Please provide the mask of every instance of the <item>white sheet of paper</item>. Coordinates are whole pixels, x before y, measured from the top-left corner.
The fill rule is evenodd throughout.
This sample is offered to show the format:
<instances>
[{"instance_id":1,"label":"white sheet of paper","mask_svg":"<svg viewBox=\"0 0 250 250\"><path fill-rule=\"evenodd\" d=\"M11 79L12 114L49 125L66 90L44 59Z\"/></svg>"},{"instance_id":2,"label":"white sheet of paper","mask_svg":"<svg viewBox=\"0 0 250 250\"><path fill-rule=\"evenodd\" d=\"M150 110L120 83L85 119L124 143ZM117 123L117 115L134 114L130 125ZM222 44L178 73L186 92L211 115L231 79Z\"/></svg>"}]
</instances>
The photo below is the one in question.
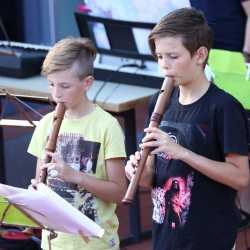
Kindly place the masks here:
<instances>
[{"instance_id":1,"label":"white sheet of paper","mask_svg":"<svg viewBox=\"0 0 250 250\"><path fill-rule=\"evenodd\" d=\"M102 237L104 233L104 229L90 219L53 191L48 187L42 183L38 183L37 190L29 189L24 189L6 185L0 183L0 195L6 197L9 201L18 206L46 228L67 233L77 234L81 231L87 237L91 236Z\"/></svg>"}]
</instances>

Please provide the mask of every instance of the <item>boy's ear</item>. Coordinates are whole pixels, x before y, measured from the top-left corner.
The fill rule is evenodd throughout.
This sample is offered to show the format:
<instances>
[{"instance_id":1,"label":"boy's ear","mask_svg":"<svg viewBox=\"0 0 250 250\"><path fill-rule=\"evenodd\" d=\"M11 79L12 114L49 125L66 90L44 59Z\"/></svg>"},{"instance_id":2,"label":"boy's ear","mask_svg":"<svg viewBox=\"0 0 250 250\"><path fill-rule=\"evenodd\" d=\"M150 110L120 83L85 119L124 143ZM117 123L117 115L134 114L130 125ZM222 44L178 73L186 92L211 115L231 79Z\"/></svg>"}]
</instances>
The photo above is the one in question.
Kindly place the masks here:
<instances>
[{"instance_id":1,"label":"boy's ear","mask_svg":"<svg viewBox=\"0 0 250 250\"><path fill-rule=\"evenodd\" d=\"M202 46L199 48L198 48L195 54L196 60L198 65L204 65L204 63L207 59L208 55L208 51L206 47Z\"/></svg>"},{"instance_id":2,"label":"boy's ear","mask_svg":"<svg viewBox=\"0 0 250 250\"><path fill-rule=\"evenodd\" d=\"M83 83L84 85L85 91L88 91L91 86L92 86L94 79L94 77L90 75L88 76L83 79Z\"/></svg>"}]
</instances>

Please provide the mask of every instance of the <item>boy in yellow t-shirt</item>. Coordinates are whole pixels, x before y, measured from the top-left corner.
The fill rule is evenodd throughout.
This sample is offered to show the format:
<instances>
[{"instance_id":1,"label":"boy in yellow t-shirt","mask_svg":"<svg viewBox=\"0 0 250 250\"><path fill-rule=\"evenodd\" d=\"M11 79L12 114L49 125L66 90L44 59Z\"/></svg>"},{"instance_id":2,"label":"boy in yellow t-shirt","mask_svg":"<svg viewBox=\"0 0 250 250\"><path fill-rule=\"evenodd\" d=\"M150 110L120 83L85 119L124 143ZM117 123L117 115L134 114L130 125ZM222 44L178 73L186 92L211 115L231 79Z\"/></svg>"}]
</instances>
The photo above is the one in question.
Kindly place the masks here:
<instances>
[{"instance_id":1,"label":"boy in yellow t-shirt","mask_svg":"<svg viewBox=\"0 0 250 250\"><path fill-rule=\"evenodd\" d=\"M66 38L55 44L46 57L42 67L42 74L47 77L53 99L57 103L61 102L65 104L66 110L57 141L56 152L52 154L45 151L46 141L51 129L53 116L53 112L46 115L40 122L35 131L28 149L28 152L36 156L37 160L36 180L38 180L41 169L48 168L47 184L55 191L83 213L105 229L105 234L101 239L93 238L86 244L79 235L66 234L58 232L58 236L51 241L53 250L82 250L101 250L110 249L115 250L119 249L118 226L118 220L115 214L116 203L120 202L126 190L126 182L123 163L125 156L124 137L121 129L116 119L88 99L86 93L93 82L93 64L96 54L95 47L89 39L77 38ZM47 233L43 231L42 240L42 248L48 250ZM51 163L43 164L44 154L49 154L52 158Z\"/></svg>"}]
</instances>

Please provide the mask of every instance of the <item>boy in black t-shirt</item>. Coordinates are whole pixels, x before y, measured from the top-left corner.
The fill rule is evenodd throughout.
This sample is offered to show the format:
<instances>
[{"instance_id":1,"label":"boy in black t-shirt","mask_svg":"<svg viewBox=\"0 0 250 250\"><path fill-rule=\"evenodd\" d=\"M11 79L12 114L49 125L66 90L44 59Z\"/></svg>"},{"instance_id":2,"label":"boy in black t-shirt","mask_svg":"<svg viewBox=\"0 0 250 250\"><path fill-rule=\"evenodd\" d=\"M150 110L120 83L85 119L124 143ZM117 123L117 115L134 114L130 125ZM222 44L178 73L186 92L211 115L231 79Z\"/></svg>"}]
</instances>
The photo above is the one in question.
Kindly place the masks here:
<instances>
[{"instance_id":1,"label":"boy in black t-shirt","mask_svg":"<svg viewBox=\"0 0 250 250\"><path fill-rule=\"evenodd\" d=\"M140 181L140 185L152 188L153 216L153 238L154 250L231 250L235 241L238 221L237 210L235 206L235 197L237 190L247 186L249 180L248 147L247 140L248 136L246 115L240 103L231 96L208 81L204 74L204 69L212 43L212 35L202 13L192 8L184 8L173 11L163 18L154 28L149 36L149 43L153 54L156 58L165 77L173 78L175 85L168 108L165 113L159 128L145 128L146 135L142 141L141 148L152 147L153 149L148 159ZM141 155L137 151L130 159L126 166L126 173L129 179L134 173ZM149 113L151 114L157 95L153 100Z\"/></svg>"}]
</instances>

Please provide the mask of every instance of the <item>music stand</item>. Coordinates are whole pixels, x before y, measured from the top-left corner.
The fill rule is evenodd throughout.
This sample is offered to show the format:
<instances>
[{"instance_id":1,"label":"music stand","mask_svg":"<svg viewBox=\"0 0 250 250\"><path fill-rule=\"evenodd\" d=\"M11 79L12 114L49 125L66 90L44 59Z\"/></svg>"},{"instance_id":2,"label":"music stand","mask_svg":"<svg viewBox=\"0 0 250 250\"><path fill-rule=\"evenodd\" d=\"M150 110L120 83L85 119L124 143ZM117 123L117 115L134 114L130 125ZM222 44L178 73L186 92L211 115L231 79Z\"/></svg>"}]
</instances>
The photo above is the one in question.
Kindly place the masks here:
<instances>
[{"instance_id":1,"label":"music stand","mask_svg":"<svg viewBox=\"0 0 250 250\"><path fill-rule=\"evenodd\" d=\"M2 196L0 196L0 223L3 225L13 226L22 227L41 228L43 227L40 223L36 221L32 218L26 213L21 210L14 204L10 203L7 199Z\"/></svg>"},{"instance_id":2,"label":"music stand","mask_svg":"<svg viewBox=\"0 0 250 250\"><path fill-rule=\"evenodd\" d=\"M97 49L98 53L103 54L110 55L127 58L138 59L142 61L142 63L147 60L153 61L155 60L150 52L147 54L140 53L137 46L134 34L133 29L147 30L150 31L155 25L155 23L149 23L129 21L118 20L100 17L76 11L75 16L79 30L81 36L90 38L94 42ZM99 46L97 37L93 31L93 24L101 24L103 25L109 42L110 48L104 48ZM141 41L146 43L148 41Z\"/></svg>"}]
</instances>

